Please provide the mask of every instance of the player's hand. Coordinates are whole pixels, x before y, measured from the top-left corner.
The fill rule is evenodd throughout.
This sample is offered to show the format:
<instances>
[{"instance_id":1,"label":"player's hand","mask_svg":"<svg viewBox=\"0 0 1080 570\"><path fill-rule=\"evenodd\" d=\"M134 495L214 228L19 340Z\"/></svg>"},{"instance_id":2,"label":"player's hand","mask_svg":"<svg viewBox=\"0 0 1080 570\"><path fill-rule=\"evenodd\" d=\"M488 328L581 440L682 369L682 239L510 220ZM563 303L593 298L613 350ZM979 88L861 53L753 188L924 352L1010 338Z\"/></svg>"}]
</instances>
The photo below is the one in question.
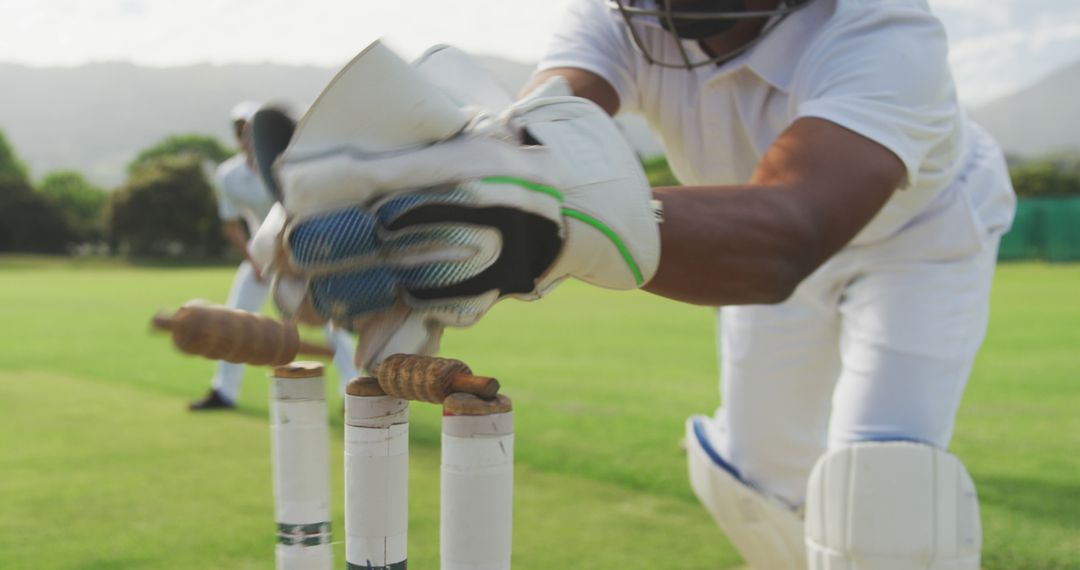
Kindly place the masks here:
<instances>
[{"instance_id":1,"label":"player's hand","mask_svg":"<svg viewBox=\"0 0 1080 570\"><path fill-rule=\"evenodd\" d=\"M254 117L255 149L263 176L283 202L268 217L253 240L253 256L275 276L274 299L285 314L311 323L328 319L362 334L359 363L365 365L393 352L434 353L443 326L473 324L496 300L509 296L537 298L569 275L606 287L631 288L645 284L658 266L658 233L651 209L649 188L636 158L609 117L589 101L569 97L565 84L556 82L503 112L510 98L493 97L500 89L463 55L443 48L427 55L413 68L376 44L345 66L298 126L274 113Z\"/></svg>"},{"instance_id":2,"label":"player's hand","mask_svg":"<svg viewBox=\"0 0 1080 570\"><path fill-rule=\"evenodd\" d=\"M496 300L509 296L537 299L568 275L609 288L630 289L644 285L658 265L659 238L648 185L635 155L609 117L590 101L541 91L497 117L481 117L455 139L406 153L368 156L347 152L279 165L286 209L274 215L280 228L278 264L294 277L290 299L295 308L306 304L318 314L356 330L372 316L394 309L423 314L419 319L429 328L472 325Z\"/></svg>"}]
</instances>

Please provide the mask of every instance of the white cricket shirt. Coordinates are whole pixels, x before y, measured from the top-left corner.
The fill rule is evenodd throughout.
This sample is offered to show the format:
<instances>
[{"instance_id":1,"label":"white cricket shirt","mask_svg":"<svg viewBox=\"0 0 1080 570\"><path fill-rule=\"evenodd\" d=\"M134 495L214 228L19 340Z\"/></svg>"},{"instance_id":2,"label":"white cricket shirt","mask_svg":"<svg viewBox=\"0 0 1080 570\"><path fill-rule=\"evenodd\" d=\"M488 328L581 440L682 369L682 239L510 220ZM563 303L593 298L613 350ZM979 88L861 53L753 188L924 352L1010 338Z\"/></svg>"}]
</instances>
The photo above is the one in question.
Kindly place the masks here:
<instances>
[{"instance_id":1,"label":"white cricket shirt","mask_svg":"<svg viewBox=\"0 0 1080 570\"><path fill-rule=\"evenodd\" d=\"M235 220L243 218L247 224L250 232L254 233L261 224L276 201L272 194L264 185L258 173L249 167L242 152L220 164L215 175L219 217L223 220Z\"/></svg>"},{"instance_id":2,"label":"white cricket shirt","mask_svg":"<svg viewBox=\"0 0 1080 570\"><path fill-rule=\"evenodd\" d=\"M572 67L588 70L606 79L618 93L622 111L641 113L662 140L671 168L683 184L746 184L764 153L783 130L801 117L821 117L869 138L891 150L906 165L907 183L856 237L853 244L868 243L889 236L931 205L967 167L976 145L989 143L981 129L970 129L959 105L947 60L947 38L943 27L923 0L816 0L783 20L752 49L721 66L704 66L690 70L650 65L635 46L622 16L599 0L579 0L571 5L539 68ZM996 194L972 198L982 214L1006 223L1011 214L1011 190L1006 179L998 186L973 191ZM679 61L675 39L654 22L635 25L651 52L666 61ZM708 58L695 41L682 42L692 60Z\"/></svg>"}]
</instances>

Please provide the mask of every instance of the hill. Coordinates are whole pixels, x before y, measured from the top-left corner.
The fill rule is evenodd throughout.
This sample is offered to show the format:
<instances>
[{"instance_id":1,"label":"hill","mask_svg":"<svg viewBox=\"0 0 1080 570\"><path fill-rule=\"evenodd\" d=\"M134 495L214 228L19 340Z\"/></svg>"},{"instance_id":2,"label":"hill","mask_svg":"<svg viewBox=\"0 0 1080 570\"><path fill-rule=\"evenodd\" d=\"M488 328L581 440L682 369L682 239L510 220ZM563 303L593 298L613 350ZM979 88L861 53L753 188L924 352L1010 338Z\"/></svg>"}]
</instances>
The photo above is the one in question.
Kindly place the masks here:
<instances>
[{"instance_id":1,"label":"hill","mask_svg":"<svg viewBox=\"0 0 1080 570\"><path fill-rule=\"evenodd\" d=\"M270 65L201 65L172 68L147 68L125 63L105 63L69 68L32 68L15 65L0 65L0 124L20 157L29 165L36 179L54 169L76 168L98 183L109 185L121 182L125 166L138 151L173 133L197 132L215 135L232 145L227 113L237 101L247 99L278 99L300 103L310 102L332 75L332 69Z\"/></svg>"},{"instance_id":2,"label":"hill","mask_svg":"<svg viewBox=\"0 0 1080 570\"><path fill-rule=\"evenodd\" d=\"M0 63L0 125L18 156L29 166L35 180L53 170L74 168L83 172L95 183L110 187L122 183L125 165L141 150L171 133L201 133L215 135L227 144L234 144L226 114L236 102L246 99L284 101L299 111L309 105L337 70L330 68L268 64L224 65L201 65L167 68L142 67L127 63L105 63L67 68L37 68ZM481 60L504 85L516 92L531 75L533 65L489 57ZM641 154L651 156L661 152L642 121L630 120L625 129Z\"/></svg>"},{"instance_id":3,"label":"hill","mask_svg":"<svg viewBox=\"0 0 1080 570\"><path fill-rule=\"evenodd\" d=\"M1061 151L1080 151L1080 89L1080 60L1057 71L1037 82L1012 94L1002 97L972 111L971 116L995 135L1009 153L1026 156L1033 156Z\"/></svg>"},{"instance_id":4,"label":"hill","mask_svg":"<svg viewBox=\"0 0 1080 570\"><path fill-rule=\"evenodd\" d=\"M214 135L232 145L227 113L235 102L246 99L286 101L299 110L308 105L337 70L331 68L269 64L198 65L168 68L142 67L127 63L105 63L67 68L37 68L0 63L0 125L18 156L29 166L36 180L52 170L73 168L83 172L98 185L113 186L122 182L125 165L141 150L169 134L194 132ZM1075 104L1080 88L1080 61L1026 88L972 110L971 115L990 130L1011 154L1030 156L1065 150L1080 150L1080 105ZM516 91L527 81L533 65L494 57L484 57L480 60L507 88ZM625 133L643 157L660 155L663 151L639 117L622 118Z\"/></svg>"}]
</instances>

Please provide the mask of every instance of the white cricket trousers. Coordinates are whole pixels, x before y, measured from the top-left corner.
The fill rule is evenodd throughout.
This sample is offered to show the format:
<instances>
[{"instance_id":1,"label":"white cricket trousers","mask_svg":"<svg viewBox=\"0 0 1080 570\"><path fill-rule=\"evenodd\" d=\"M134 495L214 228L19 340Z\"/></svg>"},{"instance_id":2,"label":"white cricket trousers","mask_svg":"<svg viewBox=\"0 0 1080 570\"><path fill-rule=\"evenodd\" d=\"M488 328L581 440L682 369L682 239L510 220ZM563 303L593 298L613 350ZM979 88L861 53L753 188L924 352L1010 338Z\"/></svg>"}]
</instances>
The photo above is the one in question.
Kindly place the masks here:
<instances>
[{"instance_id":1,"label":"white cricket trousers","mask_svg":"<svg viewBox=\"0 0 1080 570\"><path fill-rule=\"evenodd\" d=\"M230 307L251 312L258 312L263 307L270 292L269 282L260 282L256 279L254 269L249 262L243 261L238 268L232 284L226 305ZM333 363L340 377L339 383L342 394L347 382L358 375L354 361L355 343L347 332L327 324L324 328L325 338L334 351ZM218 361L211 386L232 403L237 401L243 379L244 365Z\"/></svg>"},{"instance_id":2,"label":"white cricket trousers","mask_svg":"<svg viewBox=\"0 0 1080 570\"><path fill-rule=\"evenodd\" d=\"M990 290L999 240L1011 222L1015 202L1001 158L990 148L971 174L892 238L876 243L845 248L799 285L790 299L781 304L721 308L719 322L722 403L710 428L718 452L752 485L797 507L804 503L806 482L813 465L826 450L855 442L879 440L911 440L947 449L959 403L987 326Z\"/></svg>"}]
</instances>

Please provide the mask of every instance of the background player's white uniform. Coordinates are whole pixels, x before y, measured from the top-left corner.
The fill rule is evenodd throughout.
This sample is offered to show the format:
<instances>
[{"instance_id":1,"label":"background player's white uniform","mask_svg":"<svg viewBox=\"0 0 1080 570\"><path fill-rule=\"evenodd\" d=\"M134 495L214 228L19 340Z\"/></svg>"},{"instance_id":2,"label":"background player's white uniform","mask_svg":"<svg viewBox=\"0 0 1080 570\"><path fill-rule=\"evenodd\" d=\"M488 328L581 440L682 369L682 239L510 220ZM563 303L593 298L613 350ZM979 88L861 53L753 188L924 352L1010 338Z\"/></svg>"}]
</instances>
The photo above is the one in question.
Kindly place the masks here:
<instances>
[{"instance_id":1,"label":"background player's white uniform","mask_svg":"<svg viewBox=\"0 0 1080 570\"><path fill-rule=\"evenodd\" d=\"M806 279L786 302L776 305L723 307L719 321L722 404L704 427L713 447L748 485L795 508L805 504L809 472L824 452L862 441L909 440L944 449L951 438L956 411L987 324L988 299L999 239L1011 222L1015 201L1000 148L960 109L947 63L945 31L922 0L817 0L786 18L755 47L726 64L685 70L650 65L633 44L625 22L601 0L579 0L571 8L539 68L574 67L597 73L617 90L623 111L641 112L661 139L674 172L684 184L746 184L770 144L797 119L810 116L829 120L889 148L906 166L907 182L850 244ZM679 61L673 37L661 28L639 25L643 41L664 60ZM691 57L708 58L695 42L684 41Z\"/></svg>"},{"instance_id":2,"label":"background player's white uniform","mask_svg":"<svg viewBox=\"0 0 1080 570\"><path fill-rule=\"evenodd\" d=\"M275 199L263 184L257 172L249 167L244 154L240 153L221 164L217 169L215 177L219 216L223 221L244 220L252 236L273 206ZM252 264L246 260L239 265L227 301L227 306L257 313L265 304L270 288L270 282L260 282L257 278ZM342 391L346 382L357 376L357 370L353 361L355 343L347 332L327 324L323 332L334 352L333 362L340 376L340 383ZM243 378L243 365L219 361L212 382L212 388L229 401L236 402Z\"/></svg>"}]
</instances>

